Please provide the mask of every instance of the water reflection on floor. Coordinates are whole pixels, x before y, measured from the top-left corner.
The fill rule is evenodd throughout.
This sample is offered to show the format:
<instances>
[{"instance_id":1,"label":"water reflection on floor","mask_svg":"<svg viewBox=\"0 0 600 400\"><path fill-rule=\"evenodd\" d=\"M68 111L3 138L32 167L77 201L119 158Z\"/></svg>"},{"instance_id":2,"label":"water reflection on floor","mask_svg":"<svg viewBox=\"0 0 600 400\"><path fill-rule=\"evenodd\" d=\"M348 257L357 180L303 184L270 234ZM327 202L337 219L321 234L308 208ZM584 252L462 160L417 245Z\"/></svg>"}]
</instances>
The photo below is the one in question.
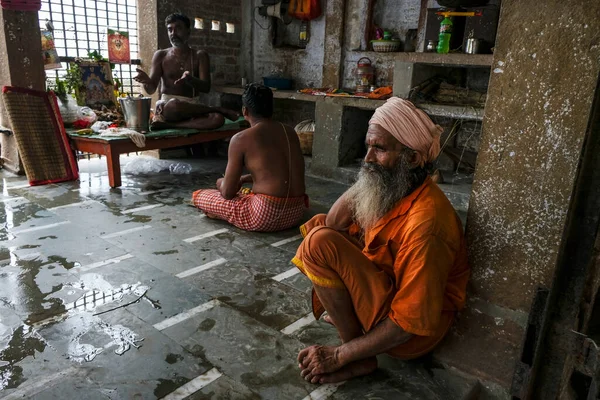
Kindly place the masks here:
<instances>
[{"instance_id":1,"label":"water reflection on floor","mask_svg":"<svg viewBox=\"0 0 600 400\"><path fill-rule=\"evenodd\" d=\"M253 399L356 398L431 399L460 398L473 382L448 380L441 368L425 370L422 364L387 361L387 366L372 376L337 386L316 386L301 380L295 360L298 351L310 344L338 344L337 334L330 325L310 319L310 282L288 263L299 243L296 229L274 234L247 233L206 218L188 203L193 189L211 187L224 170L224 159L183 160L192 164L192 174L178 175L163 173L141 176L123 176L123 187L109 189L104 158L80 161L80 181L28 188L25 179L3 172L0 201L0 398L72 399L151 399L170 395L174 398ZM324 211L347 188L343 185L309 178L307 191L313 200L309 215ZM202 240L185 241L202 234ZM122 166L133 158L122 157ZM288 238L287 244L272 246Z\"/></svg>"}]
</instances>

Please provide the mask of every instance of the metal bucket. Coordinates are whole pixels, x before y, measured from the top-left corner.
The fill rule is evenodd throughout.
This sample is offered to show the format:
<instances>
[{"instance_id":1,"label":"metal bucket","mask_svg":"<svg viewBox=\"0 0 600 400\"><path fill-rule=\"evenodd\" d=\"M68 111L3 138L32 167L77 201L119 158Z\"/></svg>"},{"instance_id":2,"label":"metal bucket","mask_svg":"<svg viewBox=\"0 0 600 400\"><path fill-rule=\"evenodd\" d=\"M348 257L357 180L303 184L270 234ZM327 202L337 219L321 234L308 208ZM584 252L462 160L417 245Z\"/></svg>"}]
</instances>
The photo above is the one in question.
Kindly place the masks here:
<instances>
[{"instance_id":1,"label":"metal bucket","mask_svg":"<svg viewBox=\"0 0 600 400\"><path fill-rule=\"evenodd\" d=\"M151 97L128 97L126 98L119 98L119 100L124 117L128 128L141 132L149 131L151 103Z\"/></svg>"}]
</instances>

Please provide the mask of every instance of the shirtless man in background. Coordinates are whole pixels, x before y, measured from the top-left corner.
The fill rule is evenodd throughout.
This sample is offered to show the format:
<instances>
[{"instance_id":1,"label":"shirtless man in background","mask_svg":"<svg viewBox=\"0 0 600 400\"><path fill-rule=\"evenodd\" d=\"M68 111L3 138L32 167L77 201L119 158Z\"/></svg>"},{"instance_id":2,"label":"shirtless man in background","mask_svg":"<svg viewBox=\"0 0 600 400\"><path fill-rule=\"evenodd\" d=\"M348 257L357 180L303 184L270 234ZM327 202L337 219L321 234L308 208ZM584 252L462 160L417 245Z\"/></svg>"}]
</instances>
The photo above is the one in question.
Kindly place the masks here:
<instances>
[{"instance_id":1,"label":"shirtless man in background","mask_svg":"<svg viewBox=\"0 0 600 400\"><path fill-rule=\"evenodd\" d=\"M208 93L211 87L210 68L210 60L206 51L192 49L188 43L191 31L190 19L186 16L181 14L172 14L167 17L165 22L172 48L156 51L153 57L151 69L149 75L141 69L137 69L138 75L133 79L143 84L145 92L152 95L160 87L160 99L156 105L155 117L151 126L153 130L172 128L190 128L204 130L216 129L224 124L225 118L235 121L240 117L240 113L222 108L201 105L198 95L202 93Z\"/></svg>"},{"instance_id":2,"label":"shirtless man in background","mask_svg":"<svg viewBox=\"0 0 600 400\"><path fill-rule=\"evenodd\" d=\"M301 220L308 205L305 193L304 160L301 150L299 140L293 128L273 120L273 95L270 89L260 84L249 84L246 88L242 97L244 118L249 122L251 127L233 136L229 144L228 161L224 177L216 181L216 189L205 189L194 192L193 203L210 217L222 219L242 229L250 231L275 231L287 229L297 225ZM239 193L244 183L252 183L252 192L248 194ZM245 167L251 174L241 175Z\"/></svg>"}]
</instances>

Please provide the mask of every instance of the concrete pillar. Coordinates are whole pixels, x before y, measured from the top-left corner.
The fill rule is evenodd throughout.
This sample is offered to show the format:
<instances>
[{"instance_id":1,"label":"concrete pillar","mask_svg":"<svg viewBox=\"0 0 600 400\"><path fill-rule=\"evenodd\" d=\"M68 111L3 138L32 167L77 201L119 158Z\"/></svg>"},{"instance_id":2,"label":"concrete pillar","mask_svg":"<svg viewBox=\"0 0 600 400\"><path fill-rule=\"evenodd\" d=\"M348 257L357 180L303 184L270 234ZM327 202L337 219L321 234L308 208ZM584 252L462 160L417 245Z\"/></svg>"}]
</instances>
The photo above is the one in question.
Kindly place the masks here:
<instances>
[{"instance_id":1,"label":"concrete pillar","mask_svg":"<svg viewBox=\"0 0 600 400\"><path fill-rule=\"evenodd\" d=\"M322 85L325 87L339 88L342 68L342 48L344 28L344 14L345 0L328 0L326 3L326 19L324 47L323 72L323 78Z\"/></svg>"},{"instance_id":2,"label":"concrete pillar","mask_svg":"<svg viewBox=\"0 0 600 400\"><path fill-rule=\"evenodd\" d=\"M143 7L138 7L139 44L139 54L141 61L141 68L148 73L150 73L152 59L154 52L159 49L159 29L161 24L158 19L158 0L146 0ZM153 104L158 98L158 94L157 92L151 96L153 99Z\"/></svg>"},{"instance_id":3,"label":"concrete pillar","mask_svg":"<svg viewBox=\"0 0 600 400\"><path fill-rule=\"evenodd\" d=\"M5 85L29 88L37 90L45 90L45 76L42 58L41 39L37 12L24 12L0 9L0 87ZM4 162L4 167L12 172L23 173L14 136L1 135L1 156ZM0 119L3 125L10 127L8 119L0 103Z\"/></svg>"},{"instance_id":4,"label":"concrete pillar","mask_svg":"<svg viewBox=\"0 0 600 400\"><path fill-rule=\"evenodd\" d=\"M242 69L241 73L243 78L244 76L250 84L254 76L254 66L253 59L254 55L253 50L253 30L254 24L253 13L256 12L251 1L242 1L242 47L241 51L242 63L241 62Z\"/></svg>"},{"instance_id":5,"label":"concrete pillar","mask_svg":"<svg viewBox=\"0 0 600 400\"><path fill-rule=\"evenodd\" d=\"M324 101L317 101L315 109L315 119L316 123L313 144L312 162L311 166L312 172L331 177L332 171L339 166L341 138L343 131L344 120L343 122L344 107L341 105Z\"/></svg>"},{"instance_id":6,"label":"concrete pillar","mask_svg":"<svg viewBox=\"0 0 600 400\"><path fill-rule=\"evenodd\" d=\"M551 284L591 110L593 98L600 71L600 3L571 0L550 0L544 3L544 16L561 16L557 18L540 18L539 7L535 2L503 0L483 126L483 131L467 221L467 234L472 275L470 286L471 306L462 316L456 328L436 355L446 363L509 387L524 332L524 323L537 287Z\"/></svg>"}]
</instances>

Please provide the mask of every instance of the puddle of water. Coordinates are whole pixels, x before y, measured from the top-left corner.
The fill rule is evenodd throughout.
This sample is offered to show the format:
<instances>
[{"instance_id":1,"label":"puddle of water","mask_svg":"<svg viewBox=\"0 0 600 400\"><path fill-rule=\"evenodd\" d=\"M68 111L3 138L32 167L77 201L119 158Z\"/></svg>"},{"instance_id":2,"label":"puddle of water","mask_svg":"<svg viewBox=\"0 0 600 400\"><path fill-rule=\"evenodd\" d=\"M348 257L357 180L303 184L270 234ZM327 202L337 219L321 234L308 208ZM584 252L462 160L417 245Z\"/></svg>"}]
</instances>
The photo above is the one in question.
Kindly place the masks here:
<instances>
[{"instance_id":1,"label":"puddle of water","mask_svg":"<svg viewBox=\"0 0 600 400\"><path fill-rule=\"evenodd\" d=\"M71 360L80 363L93 361L96 356L105 350L116 346L115 354L122 355L132 347L137 349L141 346L139 342L144 341L137 334L128 328L121 325L112 325L89 313L82 312L67 320L65 324L70 327L72 333L67 346L66 357ZM99 346L89 343L82 343L83 337L89 334L100 333L106 335L111 339L108 343Z\"/></svg>"},{"instance_id":2,"label":"puddle of water","mask_svg":"<svg viewBox=\"0 0 600 400\"><path fill-rule=\"evenodd\" d=\"M182 361L184 358L182 355L178 354L169 353L166 357L165 361L170 364L174 364L178 362L178 361Z\"/></svg>"},{"instance_id":3,"label":"puddle of water","mask_svg":"<svg viewBox=\"0 0 600 400\"><path fill-rule=\"evenodd\" d=\"M153 254L158 255L166 255L178 253L178 250L176 249L172 249L174 250L163 251L153 252Z\"/></svg>"},{"instance_id":4,"label":"puddle of water","mask_svg":"<svg viewBox=\"0 0 600 400\"><path fill-rule=\"evenodd\" d=\"M158 398L162 398L170 393L171 393L181 386L190 381L184 377L177 376L172 379L158 379L158 383L159 382L154 390L154 395Z\"/></svg>"},{"instance_id":5,"label":"puddle of water","mask_svg":"<svg viewBox=\"0 0 600 400\"><path fill-rule=\"evenodd\" d=\"M215 326L216 322L214 319L206 318L208 319L203 320L198 327L198 330L205 331L209 331Z\"/></svg>"},{"instance_id":6,"label":"puddle of water","mask_svg":"<svg viewBox=\"0 0 600 400\"><path fill-rule=\"evenodd\" d=\"M46 344L37 333L33 332L29 326L25 325L20 325L11 335L8 344L4 349L0 350L0 360L3 360L0 364L0 390L18 387L24 380L22 367L15 364L29 356L35 356L36 352L44 352Z\"/></svg>"},{"instance_id":7,"label":"puddle of water","mask_svg":"<svg viewBox=\"0 0 600 400\"><path fill-rule=\"evenodd\" d=\"M67 273L64 269L60 268L60 264L56 264L38 255L32 255L31 259L20 258L14 253L15 249L13 248L10 255L11 259L9 264L1 267L0 282L0 292L1 302L8 305L30 324L64 312L64 307L61 301L54 294L63 289L60 276L55 278L54 274ZM49 267L55 267L51 271Z\"/></svg>"},{"instance_id":8,"label":"puddle of water","mask_svg":"<svg viewBox=\"0 0 600 400\"><path fill-rule=\"evenodd\" d=\"M82 275L81 280L75 283L66 284L65 288L76 289L67 293L72 295L78 291L84 291L85 293L74 301L64 304L67 311L73 310L82 311L90 311L102 305L122 301L124 297L131 294L137 297L144 296L150 288L143 285L139 282L135 284L123 284L119 287L115 288L100 275L93 273ZM160 308L158 301L148 299L154 308Z\"/></svg>"}]
</instances>

